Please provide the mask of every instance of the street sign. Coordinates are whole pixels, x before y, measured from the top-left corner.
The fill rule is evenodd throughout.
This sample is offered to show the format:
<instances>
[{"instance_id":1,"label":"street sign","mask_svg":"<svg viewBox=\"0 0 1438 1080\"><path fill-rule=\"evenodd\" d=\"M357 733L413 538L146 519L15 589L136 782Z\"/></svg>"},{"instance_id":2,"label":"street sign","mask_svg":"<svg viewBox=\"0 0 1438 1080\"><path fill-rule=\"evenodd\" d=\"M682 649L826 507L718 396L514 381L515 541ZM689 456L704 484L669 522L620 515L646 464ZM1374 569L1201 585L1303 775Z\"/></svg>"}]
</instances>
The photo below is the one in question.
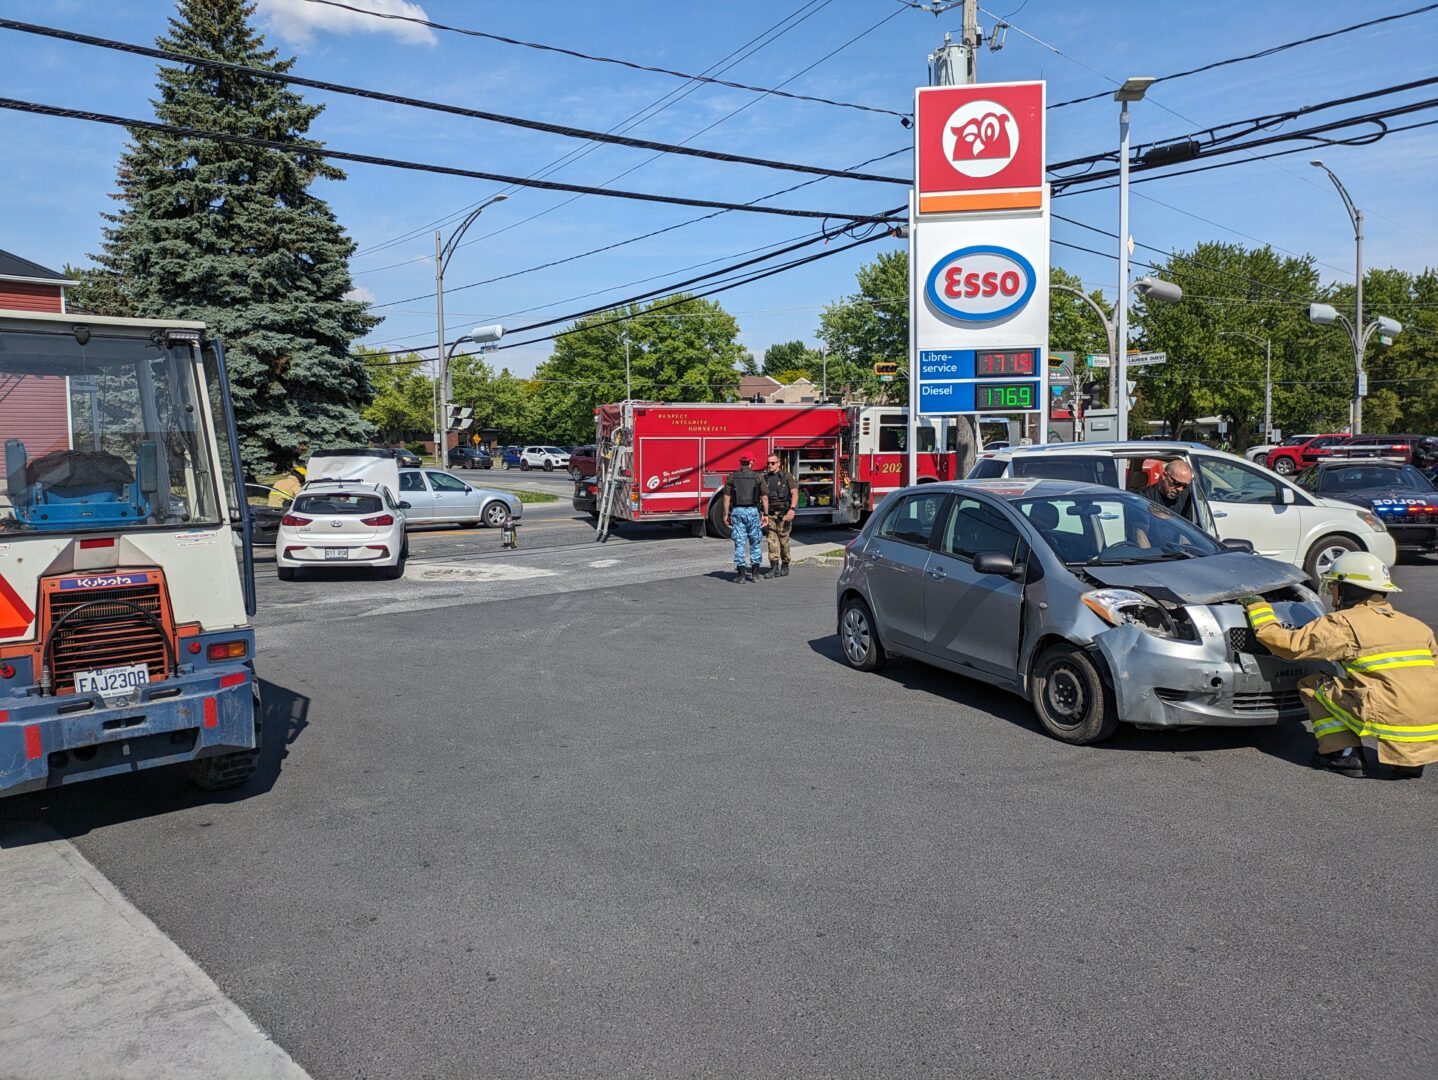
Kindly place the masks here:
<instances>
[{"instance_id":1,"label":"street sign","mask_svg":"<svg viewBox=\"0 0 1438 1080\"><path fill-rule=\"evenodd\" d=\"M1358 373L1358 396L1365 397L1368 395L1368 382L1367 371Z\"/></svg>"},{"instance_id":2,"label":"street sign","mask_svg":"<svg viewBox=\"0 0 1438 1080\"><path fill-rule=\"evenodd\" d=\"M1126 367L1147 366L1166 363L1167 358L1166 353L1161 351L1129 353L1126 362Z\"/></svg>"},{"instance_id":3,"label":"street sign","mask_svg":"<svg viewBox=\"0 0 1438 1080\"><path fill-rule=\"evenodd\" d=\"M1088 354L1086 357L1088 367L1093 368L1105 368L1109 367L1110 357L1106 354Z\"/></svg>"},{"instance_id":4,"label":"street sign","mask_svg":"<svg viewBox=\"0 0 1438 1080\"><path fill-rule=\"evenodd\" d=\"M880 378L889 377L891 378L898 374L899 366L897 362L881 362L873 363L873 373Z\"/></svg>"},{"instance_id":5,"label":"street sign","mask_svg":"<svg viewBox=\"0 0 1438 1080\"><path fill-rule=\"evenodd\" d=\"M917 170L917 214L1040 209L1044 201L1045 125L1045 84L1041 82L960 85L918 88L914 107Z\"/></svg>"}]
</instances>

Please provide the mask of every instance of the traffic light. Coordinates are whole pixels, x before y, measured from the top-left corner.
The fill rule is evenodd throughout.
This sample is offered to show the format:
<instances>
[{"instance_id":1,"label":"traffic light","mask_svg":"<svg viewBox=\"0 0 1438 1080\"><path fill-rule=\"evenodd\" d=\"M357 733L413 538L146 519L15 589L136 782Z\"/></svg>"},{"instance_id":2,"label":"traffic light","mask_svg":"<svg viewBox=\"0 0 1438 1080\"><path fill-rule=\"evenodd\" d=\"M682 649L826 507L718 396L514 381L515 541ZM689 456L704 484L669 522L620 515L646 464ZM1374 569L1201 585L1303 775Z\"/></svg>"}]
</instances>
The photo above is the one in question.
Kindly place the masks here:
<instances>
[{"instance_id":1,"label":"traffic light","mask_svg":"<svg viewBox=\"0 0 1438 1080\"><path fill-rule=\"evenodd\" d=\"M448 409L450 430L460 431L467 430L473 423L473 408L451 405Z\"/></svg>"},{"instance_id":2,"label":"traffic light","mask_svg":"<svg viewBox=\"0 0 1438 1080\"><path fill-rule=\"evenodd\" d=\"M1106 391L1106 382L1102 380L1088 380L1082 384L1082 394L1083 408L1087 410L1103 408Z\"/></svg>"}]
</instances>

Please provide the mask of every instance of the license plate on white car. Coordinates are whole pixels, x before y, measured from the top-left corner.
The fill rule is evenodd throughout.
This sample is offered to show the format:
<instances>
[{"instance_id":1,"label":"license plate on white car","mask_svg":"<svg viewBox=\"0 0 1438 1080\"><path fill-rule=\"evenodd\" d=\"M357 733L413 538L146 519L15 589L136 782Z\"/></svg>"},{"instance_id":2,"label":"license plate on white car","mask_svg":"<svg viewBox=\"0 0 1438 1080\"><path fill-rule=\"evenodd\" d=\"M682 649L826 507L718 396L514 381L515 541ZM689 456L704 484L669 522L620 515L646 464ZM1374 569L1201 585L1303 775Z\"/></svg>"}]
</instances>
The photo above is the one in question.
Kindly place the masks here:
<instances>
[{"instance_id":1,"label":"license plate on white car","mask_svg":"<svg viewBox=\"0 0 1438 1080\"><path fill-rule=\"evenodd\" d=\"M97 692L106 698L131 696L149 681L149 669L146 663L75 672L75 691L82 693Z\"/></svg>"},{"instance_id":2,"label":"license plate on white car","mask_svg":"<svg viewBox=\"0 0 1438 1080\"><path fill-rule=\"evenodd\" d=\"M336 548L328 547L324 549L324 556L326 560L343 560L348 559L349 549L345 548Z\"/></svg>"}]
</instances>

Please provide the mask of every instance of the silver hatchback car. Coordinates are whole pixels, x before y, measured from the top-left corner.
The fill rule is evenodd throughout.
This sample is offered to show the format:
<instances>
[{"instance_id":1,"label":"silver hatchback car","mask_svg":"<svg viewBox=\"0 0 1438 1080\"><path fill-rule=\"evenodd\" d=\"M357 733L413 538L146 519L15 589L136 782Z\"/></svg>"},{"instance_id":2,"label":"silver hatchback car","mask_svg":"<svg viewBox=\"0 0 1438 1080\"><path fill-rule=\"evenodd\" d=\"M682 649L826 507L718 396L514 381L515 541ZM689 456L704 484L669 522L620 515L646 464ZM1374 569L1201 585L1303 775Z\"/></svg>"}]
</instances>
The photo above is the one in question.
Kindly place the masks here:
<instances>
[{"instance_id":1,"label":"silver hatchback car","mask_svg":"<svg viewBox=\"0 0 1438 1080\"><path fill-rule=\"evenodd\" d=\"M839 637L847 662L859 670L876 670L894 653L1013 691L1030 701L1044 729L1061 740L1079 745L1102 741L1122 720L1142 727L1263 726L1304 717L1297 681L1324 667L1281 660L1265 651L1249 630L1240 596L1262 595L1286 625L1304 625L1325 611L1297 567L1254 555L1244 541L1221 542L1141 496L1098 485L1048 480L988 480L928 484L896 492L883 502L848 548L837 591Z\"/></svg>"}]
</instances>

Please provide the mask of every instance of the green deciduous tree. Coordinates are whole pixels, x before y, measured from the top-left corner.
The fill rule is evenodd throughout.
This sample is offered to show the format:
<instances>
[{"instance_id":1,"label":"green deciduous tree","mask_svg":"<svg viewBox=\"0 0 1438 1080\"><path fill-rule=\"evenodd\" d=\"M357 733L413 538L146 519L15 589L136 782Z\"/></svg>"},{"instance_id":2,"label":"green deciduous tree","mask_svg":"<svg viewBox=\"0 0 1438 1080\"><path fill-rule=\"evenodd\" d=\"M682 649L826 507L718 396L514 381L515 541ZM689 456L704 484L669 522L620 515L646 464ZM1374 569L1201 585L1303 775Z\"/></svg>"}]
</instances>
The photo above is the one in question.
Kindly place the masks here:
<instances>
[{"instance_id":1,"label":"green deciduous tree","mask_svg":"<svg viewBox=\"0 0 1438 1080\"><path fill-rule=\"evenodd\" d=\"M737 389L738 373L746 352L737 342L738 322L716 302L681 295L581 318L555 344L553 355L537 368L533 421L545 439L563 443L593 439L595 406L624 399L625 393L625 361L628 342L633 393L636 399L702 402L728 400ZM629 316L614 322L617 315Z\"/></svg>"},{"instance_id":2,"label":"green deciduous tree","mask_svg":"<svg viewBox=\"0 0 1438 1080\"><path fill-rule=\"evenodd\" d=\"M488 428L497 429L501 442L527 442L548 437L539 430L535 417L536 385L530 380L516 378L507 367L496 373L479 353L454 358L450 367L453 392L452 403L473 408L475 429Z\"/></svg>"},{"instance_id":3,"label":"green deciduous tree","mask_svg":"<svg viewBox=\"0 0 1438 1080\"><path fill-rule=\"evenodd\" d=\"M361 348L357 351L368 364L368 375L373 391L373 398L363 411L363 418L374 426L383 441L390 443L404 443L416 436L423 438L431 437L434 421L434 380L425 373L417 355L391 356Z\"/></svg>"},{"instance_id":4,"label":"green deciduous tree","mask_svg":"<svg viewBox=\"0 0 1438 1080\"><path fill-rule=\"evenodd\" d=\"M800 339L771 345L765 352L761 373L786 383L798 377L817 378L821 364L822 354L808 347Z\"/></svg>"},{"instance_id":5,"label":"green deciduous tree","mask_svg":"<svg viewBox=\"0 0 1438 1080\"><path fill-rule=\"evenodd\" d=\"M1306 321L1306 303L1321 292L1312 258L1285 256L1268 247L1250 249L1238 244L1211 242L1198 245L1192 252L1178 252L1157 269L1158 275L1181 286L1185 294L1178 304L1165 304L1134 300L1132 320L1141 347L1167 352L1166 364L1136 370L1139 392L1154 417L1166 421L1175 434L1196 418L1214 415L1228 420L1233 445L1247 445L1261 426L1265 372L1264 340L1273 340L1274 422L1284 430L1331 430L1347 421L1345 369L1339 336L1322 333Z\"/></svg>"},{"instance_id":6,"label":"green deciduous tree","mask_svg":"<svg viewBox=\"0 0 1438 1080\"><path fill-rule=\"evenodd\" d=\"M355 249L324 200L310 191L316 180L339 181L344 174L312 152L321 145L305 135L320 110L283 85L239 73L186 65L159 67L156 118L167 124L281 141L294 147L285 152L136 129L117 169L121 211L109 216L103 253L95 257L108 277L95 282L96 303L120 305L141 316L202 319L225 339L244 464L254 473L274 472L297 459L305 448L363 441L373 431L360 413L372 395L363 360L350 355L351 343L380 321L346 295L352 287L347 261ZM249 24L255 7L243 0L179 0L178 12L157 44L165 49L281 72L290 68Z\"/></svg>"},{"instance_id":7,"label":"green deciduous tree","mask_svg":"<svg viewBox=\"0 0 1438 1080\"><path fill-rule=\"evenodd\" d=\"M861 394L870 400L881 401L906 395L905 383L880 383L872 370L876 362L896 362L907 371L909 346L908 256L905 250L881 252L873 262L862 264L857 273L858 291L823 309L817 334L829 350L828 379L831 388L840 387L852 394Z\"/></svg>"},{"instance_id":8,"label":"green deciduous tree","mask_svg":"<svg viewBox=\"0 0 1438 1080\"><path fill-rule=\"evenodd\" d=\"M1365 274L1364 290L1365 322L1382 315L1398 319L1405 327L1389 346L1381 343L1376 335L1370 339L1364 358L1370 392L1364 403L1363 431L1376 433L1397 432L1428 433L1438 429L1438 272L1430 268L1416 275L1393 269L1374 269ZM1349 285L1331 291L1325 299L1351 318L1353 314L1353 289ZM1346 378L1352 379L1351 352L1342 328L1334 325L1319 332L1336 342L1346 361ZM1345 398L1351 391L1351 382L1340 390Z\"/></svg>"}]
</instances>

